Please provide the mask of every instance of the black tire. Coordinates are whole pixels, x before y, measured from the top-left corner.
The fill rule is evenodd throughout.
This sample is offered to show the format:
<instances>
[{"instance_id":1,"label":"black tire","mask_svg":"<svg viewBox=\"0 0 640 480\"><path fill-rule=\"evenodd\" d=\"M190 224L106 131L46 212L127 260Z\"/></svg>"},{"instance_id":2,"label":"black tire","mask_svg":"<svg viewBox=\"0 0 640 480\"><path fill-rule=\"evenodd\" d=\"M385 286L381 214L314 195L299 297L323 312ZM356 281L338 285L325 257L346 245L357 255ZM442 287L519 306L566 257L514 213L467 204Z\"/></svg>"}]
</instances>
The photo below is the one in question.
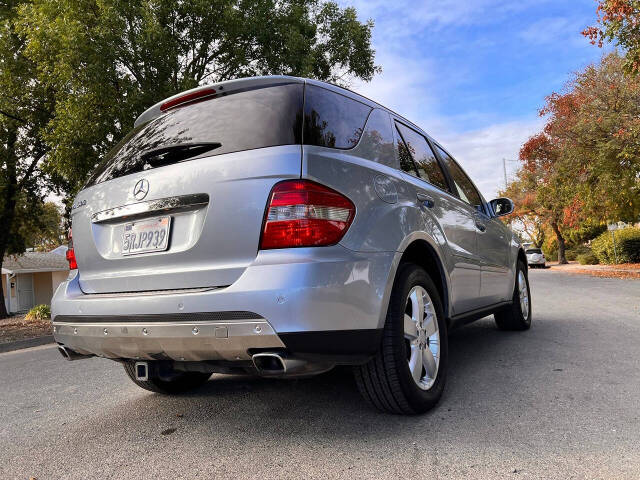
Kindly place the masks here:
<instances>
[{"instance_id":1,"label":"black tire","mask_svg":"<svg viewBox=\"0 0 640 480\"><path fill-rule=\"evenodd\" d=\"M518 261L516 270L514 290L512 300L512 304L504 309L494 313L494 316L497 327L501 330L512 331L519 331L528 330L531 326L532 312L531 301L531 297L527 272L525 265L522 261ZM520 295L518 280L520 272L523 274L528 298L526 316L521 306Z\"/></svg>"},{"instance_id":2,"label":"black tire","mask_svg":"<svg viewBox=\"0 0 640 480\"><path fill-rule=\"evenodd\" d=\"M125 362L123 364L125 371L130 379L141 388L152 392L166 394L177 394L186 392L194 389L205 383L210 377L211 373L191 372L173 372L170 376L161 378L157 375L150 372L148 381L141 381L136 379L135 366L135 362Z\"/></svg>"},{"instance_id":3,"label":"black tire","mask_svg":"<svg viewBox=\"0 0 640 480\"><path fill-rule=\"evenodd\" d=\"M353 368L359 390L365 399L374 407L384 412L399 414L417 414L425 412L435 406L441 397L445 386L448 363L448 346L446 324L441 298L435 285L424 269L415 264L407 263L400 266L391 295L381 345L376 355L367 364ZM407 343L404 332L404 318L408 295L415 286L421 286L426 290L434 307L440 337L439 364L434 382L428 390L421 389L414 380L409 369Z\"/></svg>"}]
</instances>

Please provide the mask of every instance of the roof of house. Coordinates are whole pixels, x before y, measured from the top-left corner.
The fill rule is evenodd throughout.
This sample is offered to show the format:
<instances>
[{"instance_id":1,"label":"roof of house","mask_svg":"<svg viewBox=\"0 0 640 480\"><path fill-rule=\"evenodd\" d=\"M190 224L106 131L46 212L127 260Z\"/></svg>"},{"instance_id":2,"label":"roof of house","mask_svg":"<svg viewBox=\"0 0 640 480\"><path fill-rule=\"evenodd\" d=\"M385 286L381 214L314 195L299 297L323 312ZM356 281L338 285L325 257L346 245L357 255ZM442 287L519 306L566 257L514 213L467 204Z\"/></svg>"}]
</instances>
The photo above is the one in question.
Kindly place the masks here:
<instances>
[{"instance_id":1,"label":"roof of house","mask_svg":"<svg viewBox=\"0 0 640 480\"><path fill-rule=\"evenodd\" d=\"M16 256L11 255L4 258L2 269L2 274L39 272L65 271L69 269L68 263L65 257L59 254L50 252L27 252L23 254Z\"/></svg>"}]
</instances>

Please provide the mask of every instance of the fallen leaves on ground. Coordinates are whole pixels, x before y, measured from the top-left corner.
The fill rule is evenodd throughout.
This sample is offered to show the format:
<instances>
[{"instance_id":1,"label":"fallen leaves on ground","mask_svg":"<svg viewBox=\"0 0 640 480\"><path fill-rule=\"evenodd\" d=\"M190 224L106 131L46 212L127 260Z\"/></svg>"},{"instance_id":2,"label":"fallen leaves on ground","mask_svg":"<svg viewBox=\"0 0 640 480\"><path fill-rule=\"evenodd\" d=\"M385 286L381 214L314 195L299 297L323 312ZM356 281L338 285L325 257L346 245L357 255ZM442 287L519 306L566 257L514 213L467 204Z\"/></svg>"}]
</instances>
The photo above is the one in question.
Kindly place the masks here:
<instances>
[{"instance_id":1,"label":"fallen leaves on ground","mask_svg":"<svg viewBox=\"0 0 640 480\"><path fill-rule=\"evenodd\" d=\"M569 264L561 265L550 263L548 267L553 270L571 274L576 274L589 275L604 278L639 279L640 279L640 263L632 263L605 265L601 264L597 265L581 265L576 262L569 262Z\"/></svg>"},{"instance_id":2,"label":"fallen leaves on ground","mask_svg":"<svg viewBox=\"0 0 640 480\"><path fill-rule=\"evenodd\" d=\"M617 270L604 270L582 269L577 269L567 272L570 273L585 274L603 278L610 278L633 279L640 279L640 270L633 271Z\"/></svg>"},{"instance_id":3,"label":"fallen leaves on ground","mask_svg":"<svg viewBox=\"0 0 640 480\"><path fill-rule=\"evenodd\" d=\"M52 334L52 327L51 320L34 320L28 321L24 319L24 316L16 316L0 319L0 343L4 343L50 335Z\"/></svg>"}]
</instances>

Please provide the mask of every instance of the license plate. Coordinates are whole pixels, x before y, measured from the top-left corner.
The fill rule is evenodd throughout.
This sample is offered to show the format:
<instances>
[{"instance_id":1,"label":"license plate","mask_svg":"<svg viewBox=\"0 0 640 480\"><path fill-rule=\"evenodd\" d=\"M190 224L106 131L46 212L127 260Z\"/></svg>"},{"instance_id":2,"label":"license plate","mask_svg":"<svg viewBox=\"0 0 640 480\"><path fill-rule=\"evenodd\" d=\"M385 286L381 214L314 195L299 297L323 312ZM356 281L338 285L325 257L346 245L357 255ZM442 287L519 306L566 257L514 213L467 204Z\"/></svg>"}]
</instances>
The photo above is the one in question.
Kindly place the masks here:
<instances>
[{"instance_id":1,"label":"license plate","mask_svg":"<svg viewBox=\"0 0 640 480\"><path fill-rule=\"evenodd\" d=\"M122 239L122 251L123 255L129 255L161 251L168 249L168 240L171 222L171 217L166 216L152 219L126 223L124 226L124 231Z\"/></svg>"}]
</instances>

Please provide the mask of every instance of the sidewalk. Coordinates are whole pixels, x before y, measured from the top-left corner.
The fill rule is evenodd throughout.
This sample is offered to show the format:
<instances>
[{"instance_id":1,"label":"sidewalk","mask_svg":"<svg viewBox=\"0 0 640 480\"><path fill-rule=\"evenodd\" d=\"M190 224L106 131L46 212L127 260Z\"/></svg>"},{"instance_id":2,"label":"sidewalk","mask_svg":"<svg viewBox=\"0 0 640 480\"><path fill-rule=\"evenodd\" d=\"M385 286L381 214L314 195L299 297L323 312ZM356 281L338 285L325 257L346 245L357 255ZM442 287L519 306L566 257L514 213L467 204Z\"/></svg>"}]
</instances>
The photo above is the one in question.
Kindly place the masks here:
<instances>
[{"instance_id":1,"label":"sidewalk","mask_svg":"<svg viewBox=\"0 0 640 480\"><path fill-rule=\"evenodd\" d=\"M572 261L565 265L560 265L556 262L549 262L548 265L551 270L564 272L570 274L583 274L608 278L617 278L640 279L640 263L623 264L613 265L580 265L578 262Z\"/></svg>"}]
</instances>

